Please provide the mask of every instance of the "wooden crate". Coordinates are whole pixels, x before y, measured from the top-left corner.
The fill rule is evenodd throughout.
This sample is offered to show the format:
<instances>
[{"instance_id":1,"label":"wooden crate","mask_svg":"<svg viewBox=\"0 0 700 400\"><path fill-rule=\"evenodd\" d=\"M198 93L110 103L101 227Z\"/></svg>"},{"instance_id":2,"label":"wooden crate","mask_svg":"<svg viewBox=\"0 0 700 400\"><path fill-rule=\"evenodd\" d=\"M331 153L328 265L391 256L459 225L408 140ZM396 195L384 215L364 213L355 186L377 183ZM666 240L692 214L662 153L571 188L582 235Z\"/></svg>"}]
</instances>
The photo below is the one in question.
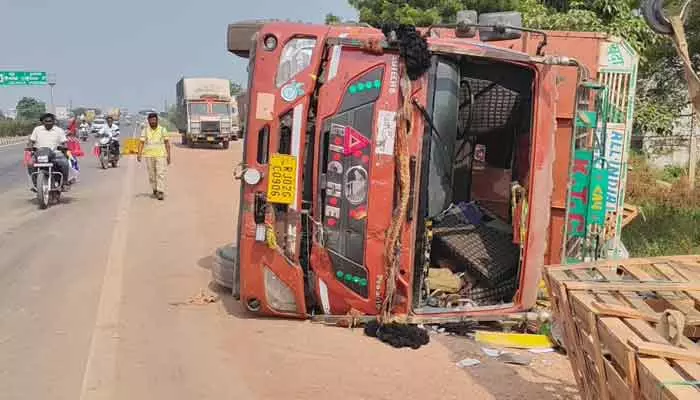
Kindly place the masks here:
<instances>
[{"instance_id":1,"label":"wooden crate","mask_svg":"<svg viewBox=\"0 0 700 400\"><path fill-rule=\"evenodd\" d=\"M696 341L700 334L700 255L623 260L573 266L554 266L546 268L544 275L550 291L555 319L562 324L563 338L582 397L587 400L678 399L700 399L700 348ZM665 333L658 330L658 321L665 310L678 310L685 316L685 328L675 346Z\"/></svg>"}]
</instances>

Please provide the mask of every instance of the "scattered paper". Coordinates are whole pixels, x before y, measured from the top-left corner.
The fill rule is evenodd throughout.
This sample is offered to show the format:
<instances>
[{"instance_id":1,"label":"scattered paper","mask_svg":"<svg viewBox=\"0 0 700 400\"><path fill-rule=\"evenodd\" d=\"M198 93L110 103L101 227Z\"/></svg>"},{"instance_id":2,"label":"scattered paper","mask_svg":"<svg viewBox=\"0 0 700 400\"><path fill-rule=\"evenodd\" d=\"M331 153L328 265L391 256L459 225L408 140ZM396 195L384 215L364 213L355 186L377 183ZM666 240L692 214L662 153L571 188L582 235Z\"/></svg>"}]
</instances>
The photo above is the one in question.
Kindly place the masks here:
<instances>
[{"instance_id":1,"label":"scattered paper","mask_svg":"<svg viewBox=\"0 0 700 400\"><path fill-rule=\"evenodd\" d=\"M472 359L468 358L460 361L456 363L457 367L462 368L472 367L480 364L480 361L476 359Z\"/></svg>"},{"instance_id":2,"label":"scattered paper","mask_svg":"<svg viewBox=\"0 0 700 400\"><path fill-rule=\"evenodd\" d=\"M529 351L530 353L539 354L543 354L555 352L555 349L553 348L542 348L540 349L530 349Z\"/></svg>"},{"instance_id":3,"label":"scattered paper","mask_svg":"<svg viewBox=\"0 0 700 400\"><path fill-rule=\"evenodd\" d=\"M490 357L496 357L500 356L503 352L502 350L487 348L482 348L483 353Z\"/></svg>"},{"instance_id":4,"label":"scattered paper","mask_svg":"<svg viewBox=\"0 0 700 400\"><path fill-rule=\"evenodd\" d=\"M503 353L497 357L498 360L505 363L519 365L529 365L532 361L532 357L525 355L521 355L514 353Z\"/></svg>"}]
</instances>

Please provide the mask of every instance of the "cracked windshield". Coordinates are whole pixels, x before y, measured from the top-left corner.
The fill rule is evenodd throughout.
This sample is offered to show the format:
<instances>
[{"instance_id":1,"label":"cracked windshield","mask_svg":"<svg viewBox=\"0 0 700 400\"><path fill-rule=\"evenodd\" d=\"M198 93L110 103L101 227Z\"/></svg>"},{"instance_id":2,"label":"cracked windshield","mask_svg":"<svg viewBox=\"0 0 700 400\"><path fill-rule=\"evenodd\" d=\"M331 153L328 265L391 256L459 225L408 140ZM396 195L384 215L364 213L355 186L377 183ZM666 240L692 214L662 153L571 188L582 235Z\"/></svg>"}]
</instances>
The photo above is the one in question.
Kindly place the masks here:
<instances>
[{"instance_id":1,"label":"cracked windshield","mask_svg":"<svg viewBox=\"0 0 700 400\"><path fill-rule=\"evenodd\" d=\"M0 337L0 400L315 399L381 400L393 398L502 400L700 399L700 156L700 0L353 0L169 2L125 0L109 4L84 0L2 0L0 64Z\"/></svg>"}]
</instances>

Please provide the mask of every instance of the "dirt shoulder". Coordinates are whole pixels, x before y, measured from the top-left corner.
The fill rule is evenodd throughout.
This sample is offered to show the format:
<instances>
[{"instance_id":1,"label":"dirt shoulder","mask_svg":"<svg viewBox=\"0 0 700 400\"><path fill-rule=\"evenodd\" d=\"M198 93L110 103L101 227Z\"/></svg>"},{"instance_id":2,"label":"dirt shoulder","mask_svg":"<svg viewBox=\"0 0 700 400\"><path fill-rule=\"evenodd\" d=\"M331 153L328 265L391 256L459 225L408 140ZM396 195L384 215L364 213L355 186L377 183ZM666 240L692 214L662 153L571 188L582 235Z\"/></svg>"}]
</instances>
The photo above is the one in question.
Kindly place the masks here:
<instances>
[{"instance_id":1,"label":"dirt shoulder","mask_svg":"<svg viewBox=\"0 0 700 400\"><path fill-rule=\"evenodd\" d=\"M565 357L553 354L537 355L529 367L507 365L484 356L479 346L467 339L441 335L433 336L430 344L418 350L397 350L364 336L361 331L327 327L306 322L252 318L225 292L218 293L221 298L217 303L202 305L183 304L189 298L212 288L209 268L215 248L232 241L235 234L238 188L231 172L241 156L241 142L235 142L230 150L175 148L168 179L167 200L162 202L151 199L144 165L137 166L130 207L118 324L114 338L117 342L111 398L152 399L389 399L405 398L436 399L574 399L575 383ZM454 363L466 357L480 358L483 364L465 369L458 368Z\"/></svg>"}]
</instances>

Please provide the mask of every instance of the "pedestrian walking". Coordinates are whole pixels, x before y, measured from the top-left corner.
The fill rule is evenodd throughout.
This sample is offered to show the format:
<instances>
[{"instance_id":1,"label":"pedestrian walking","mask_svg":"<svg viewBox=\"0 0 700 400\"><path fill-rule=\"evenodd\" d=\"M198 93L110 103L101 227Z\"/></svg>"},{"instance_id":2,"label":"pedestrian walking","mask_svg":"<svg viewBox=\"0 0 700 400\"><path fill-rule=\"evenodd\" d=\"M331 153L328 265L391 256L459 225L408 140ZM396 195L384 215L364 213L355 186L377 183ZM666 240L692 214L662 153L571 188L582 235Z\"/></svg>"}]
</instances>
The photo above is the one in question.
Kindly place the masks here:
<instances>
[{"instance_id":1,"label":"pedestrian walking","mask_svg":"<svg viewBox=\"0 0 700 400\"><path fill-rule=\"evenodd\" d=\"M144 127L141 134L137 159L140 162L145 157L149 176L149 180L153 191L153 196L160 200L164 199L165 184L167 167L171 161L171 151L166 129L159 125L158 120L158 116L155 112L148 114L148 125Z\"/></svg>"}]
</instances>

